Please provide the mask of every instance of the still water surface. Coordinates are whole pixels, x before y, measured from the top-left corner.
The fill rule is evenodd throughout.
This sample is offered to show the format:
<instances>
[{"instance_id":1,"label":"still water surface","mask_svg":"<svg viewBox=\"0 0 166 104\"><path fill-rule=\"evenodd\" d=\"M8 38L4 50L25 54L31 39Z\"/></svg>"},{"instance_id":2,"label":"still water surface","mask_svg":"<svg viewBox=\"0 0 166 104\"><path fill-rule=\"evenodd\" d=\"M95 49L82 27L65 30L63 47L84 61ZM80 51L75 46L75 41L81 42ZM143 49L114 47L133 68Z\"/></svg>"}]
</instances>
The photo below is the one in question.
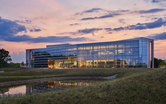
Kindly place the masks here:
<instances>
[{"instance_id":1,"label":"still water surface","mask_svg":"<svg viewBox=\"0 0 166 104\"><path fill-rule=\"evenodd\" d=\"M101 82L103 80L78 80L80 81L72 80L69 80L65 81L49 81L42 83L30 84L17 86L6 88L0 89L0 93L1 97L3 95L7 96L6 95L14 96L17 95L22 95L34 93L40 93L54 91L58 90L62 90L75 87L87 86L93 84Z\"/></svg>"}]
</instances>

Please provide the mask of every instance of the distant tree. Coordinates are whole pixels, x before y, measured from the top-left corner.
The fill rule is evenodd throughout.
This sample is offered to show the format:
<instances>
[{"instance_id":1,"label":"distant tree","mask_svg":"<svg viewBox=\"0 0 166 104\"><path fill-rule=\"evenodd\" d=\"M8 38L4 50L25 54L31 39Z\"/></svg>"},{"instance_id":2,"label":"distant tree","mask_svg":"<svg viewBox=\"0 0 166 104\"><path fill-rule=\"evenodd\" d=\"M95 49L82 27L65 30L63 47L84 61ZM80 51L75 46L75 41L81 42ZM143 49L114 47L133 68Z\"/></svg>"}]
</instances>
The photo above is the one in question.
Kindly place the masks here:
<instances>
[{"instance_id":1,"label":"distant tree","mask_svg":"<svg viewBox=\"0 0 166 104\"><path fill-rule=\"evenodd\" d=\"M12 61L12 60L9 54L9 51L7 51L4 49L0 49L0 67L4 67L8 65L6 64L11 61Z\"/></svg>"},{"instance_id":2,"label":"distant tree","mask_svg":"<svg viewBox=\"0 0 166 104\"><path fill-rule=\"evenodd\" d=\"M165 61L161 59L154 58L154 67L157 68L158 68L163 65L166 65Z\"/></svg>"},{"instance_id":3,"label":"distant tree","mask_svg":"<svg viewBox=\"0 0 166 104\"><path fill-rule=\"evenodd\" d=\"M6 68L20 68L20 63L11 63L13 62L9 63L8 62L7 66L4 67Z\"/></svg>"},{"instance_id":4,"label":"distant tree","mask_svg":"<svg viewBox=\"0 0 166 104\"><path fill-rule=\"evenodd\" d=\"M26 64L23 62L21 62L21 65L24 66Z\"/></svg>"}]
</instances>

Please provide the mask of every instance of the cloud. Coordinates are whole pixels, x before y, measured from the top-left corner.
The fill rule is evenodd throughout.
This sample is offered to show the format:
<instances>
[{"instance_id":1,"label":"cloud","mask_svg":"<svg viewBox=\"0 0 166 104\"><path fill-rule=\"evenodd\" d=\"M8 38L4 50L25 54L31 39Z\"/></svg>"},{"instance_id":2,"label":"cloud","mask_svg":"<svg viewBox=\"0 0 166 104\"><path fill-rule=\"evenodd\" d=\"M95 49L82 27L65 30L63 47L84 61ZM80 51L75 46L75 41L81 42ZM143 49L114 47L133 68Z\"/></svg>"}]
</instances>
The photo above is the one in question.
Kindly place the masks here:
<instances>
[{"instance_id":1,"label":"cloud","mask_svg":"<svg viewBox=\"0 0 166 104\"><path fill-rule=\"evenodd\" d=\"M58 43L65 42L80 41L85 41L89 40L89 39L81 37L79 38L72 38L68 36L64 36L60 37L61 36L55 36L41 37L33 38L27 35L22 35L20 36L16 36L1 38L0 40L2 40L12 42L25 42L40 43Z\"/></svg>"},{"instance_id":2,"label":"cloud","mask_svg":"<svg viewBox=\"0 0 166 104\"><path fill-rule=\"evenodd\" d=\"M154 3L158 3L166 1L164 0L144 0L144 1Z\"/></svg>"},{"instance_id":3,"label":"cloud","mask_svg":"<svg viewBox=\"0 0 166 104\"><path fill-rule=\"evenodd\" d=\"M9 19L2 19L0 16L0 36L8 37L9 35L9 37L16 34L20 32L26 32L27 31L25 26L17 24L16 22L8 20Z\"/></svg>"},{"instance_id":4,"label":"cloud","mask_svg":"<svg viewBox=\"0 0 166 104\"><path fill-rule=\"evenodd\" d=\"M38 32L43 31L41 29L37 29L33 28L35 29L30 29L30 32Z\"/></svg>"},{"instance_id":5,"label":"cloud","mask_svg":"<svg viewBox=\"0 0 166 104\"><path fill-rule=\"evenodd\" d=\"M101 28L89 28L91 29L86 29L78 30L78 33L82 33L86 34L95 32L103 29Z\"/></svg>"},{"instance_id":6,"label":"cloud","mask_svg":"<svg viewBox=\"0 0 166 104\"><path fill-rule=\"evenodd\" d=\"M85 11L85 13L89 13L99 11L104 9L98 8L92 8L92 9Z\"/></svg>"},{"instance_id":7,"label":"cloud","mask_svg":"<svg viewBox=\"0 0 166 104\"><path fill-rule=\"evenodd\" d=\"M74 14L77 15L83 15L83 14L96 12L103 11L108 11L101 8L93 8L88 10L87 10Z\"/></svg>"},{"instance_id":8,"label":"cloud","mask_svg":"<svg viewBox=\"0 0 166 104\"><path fill-rule=\"evenodd\" d=\"M94 33L103 29L104 28L88 28L86 29L81 29L75 32L69 32L69 34L76 35L80 35L89 34L93 34L94 36ZM62 33L65 34L67 33Z\"/></svg>"},{"instance_id":9,"label":"cloud","mask_svg":"<svg viewBox=\"0 0 166 104\"><path fill-rule=\"evenodd\" d=\"M105 32L106 31L110 34L112 34L112 30L114 29L110 28L104 28Z\"/></svg>"},{"instance_id":10,"label":"cloud","mask_svg":"<svg viewBox=\"0 0 166 104\"><path fill-rule=\"evenodd\" d=\"M152 0L153 3L155 3L159 2L159 0Z\"/></svg>"},{"instance_id":11,"label":"cloud","mask_svg":"<svg viewBox=\"0 0 166 104\"><path fill-rule=\"evenodd\" d=\"M59 33L59 35L64 34L78 35L90 34L94 35L94 33L99 31L104 30L108 32L110 34L112 34L113 29L111 28L84 28L86 29L81 29L75 32L69 32Z\"/></svg>"},{"instance_id":12,"label":"cloud","mask_svg":"<svg viewBox=\"0 0 166 104\"><path fill-rule=\"evenodd\" d=\"M27 20L15 20L15 22L19 23L28 24L32 23L32 21L30 20L25 19Z\"/></svg>"},{"instance_id":13,"label":"cloud","mask_svg":"<svg viewBox=\"0 0 166 104\"><path fill-rule=\"evenodd\" d=\"M8 20L9 19L4 19L0 18L0 40L4 41L15 42L25 42L40 43L46 42L53 43L67 42L76 41L85 41L89 39L81 37L79 38L73 38L66 36L61 36L63 37L57 36L52 36L44 37L40 37L34 38L27 35L21 35L17 36L16 34L20 32L25 32L26 34L26 30L27 31L25 26L18 24L14 21ZM34 32L35 31L42 31L39 29L33 29L32 31Z\"/></svg>"},{"instance_id":14,"label":"cloud","mask_svg":"<svg viewBox=\"0 0 166 104\"><path fill-rule=\"evenodd\" d=\"M93 8L79 13L76 13L76 15L82 15L86 13L90 13L99 12L100 11L104 13L104 15L100 16L92 17L88 17L82 18L80 19L84 21L87 20L93 20L100 19L111 18L117 16L125 14L124 13L128 14L132 14L130 13L135 14L137 13L142 14L155 13L165 11L165 9L159 8L157 8L146 10L130 11L128 10L114 10L116 11L107 10L100 8Z\"/></svg>"},{"instance_id":15,"label":"cloud","mask_svg":"<svg viewBox=\"0 0 166 104\"><path fill-rule=\"evenodd\" d=\"M29 41L36 43L41 43L45 42L52 43L59 43L66 42L79 41L88 41L89 39L83 37L77 38L72 38L68 36L59 37L57 36L50 36L48 37L43 37L33 38Z\"/></svg>"},{"instance_id":16,"label":"cloud","mask_svg":"<svg viewBox=\"0 0 166 104\"><path fill-rule=\"evenodd\" d=\"M165 9L166 5L166 0L143 0L146 2L154 4L160 6L160 7L164 7Z\"/></svg>"},{"instance_id":17,"label":"cloud","mask_svg":"<svg viewBox=\"0 0 166 104\"><path fill-rule=\"evenodd\" d=\"M139 11L137 12L143 14L148 13L155 13L165 11L165 9L164 9L154 8L156 9L144 10Z\"/></svg>"},{"instance_id":18,"label":"cloud","mask_svg":"<svg viewBox=\"0 0 166 104\"><path fill-rule=\"evenodd\" d=\"M147 2L148 2L159 5L161 7L165 7L166 5L166 0L143 0Z\"/></svg>"},{"instance_id":19,"label":"cloud","mask_svg":"<svg viewBox=\"0 0 166 104\"><path fill-rule=\"evenodd\" d=\"M166 0L151 0L152 3L158 3Z\"/></svg>"},{"instance_id":20,"label":"cloud","mask_svg":"<svg viewBox=\"0 0 166 104\"><path fill-rule=\"evenodd\" d=\"M166 20L165 22L162 18L159 18L159 19L153 22L145 23L138 23L135 25L131 25L124 27L122 27L114 28L113 31L117 31L126 30L138 30L151 29L160 27L166 24Z\"/></svg>"},{"instance_id":21,"label":"cloud","mask_svg":"<svg viewBox=\"0 0 166 104\"><path fill-rule=\"evenodd\" d=\"M91 8L93 9L86 10L82 12L78 13L75 14L77 15L81 15L89 13L97 13L95 12L99 13L97 12L101 13L105 13L101 16L91 17L82 18L81 20L90 20L101 19L114 17L123 14L121 13L129 12L129 10L117 10L115 11L107 10L100 8Z\"/></svg>"},{"instance_id":22,"label":"cloud","mask_svg":"<svg viewBox=\"0 0 166 104\"><path fill-rule=\"evenodd\" d=\"M114 28L113 31L118 31L125 30L125 28L123 27L117 27L119 28Z\"/></svg>"},{"instance_id":23,"label":"cloud","mask_svg":"<svg viewBox=\"0 0 166 104\"><path fill-rule=\"evenodd\" d=\"M58 33L59 35L64 34L62 35L66 34L75 35L79 35L90 34L94 35L95 32L102 30L104 30L104 28L84 28L86 29L81 29L74 32L70 32Z\"/></svg>"},{"instance_id":24,"label":"cloud","mask_svg":"<svg viewBox=\"0 0 166 104\"><path fill-rule=\"evenodd\" d=\"M83 18L80 20L90 20L101 19L114 17L120 15L119 13L108 13L110 14L102 15L104 16L94 17Z\"/></svg>"},{"instance_id":25,"label":"cloud","mask_svg":"<svg viewBox=\"0 0 166 104\"><path fill-rule=\"evenodd\" d=\"M30 20L24 19L26 20L21 20L9 21L11 22L15 22L17 25L24 24L31 24L33 22ZM27 29L31 32L38 32L43 31L41 29L37 28L33 28L31 29ZM18 23L19 24L17 24L17 23ZM25 27L26 26L24 26L24 27ZM23 26L23 25L22 25L22 26Z\"/></svg>"},{"instance_id":26,"label":"cloud","mask_svg":"<svg viewBox=\"0 0 166 104\"><path fill-rule=\"evenodd\" d=\"M70 26L77 26L81 24L79 23L73 23L75 24L70 24Z\"/></svg>"},{"instance_id":27,"label":"cloud","mask_svg":"<svg viewBox=\"0 0 166 104\"><path fill-rule=\"evenodd\" d=\"M158 28L164 25L166 25L166 21L165 21L161 18L160 18L155 21L147 23L138 23L134 25L130 25L125 27L109 28L88 28L79 30L75 32L71 32L59 33L60 34L64 34L79 35L90 34L94 35L94 33L102 30L105 30L107 33L112 34L113 31L117 31L128 30L138 30L151 29Z\"/></svg>"},{"instance_id":28,"label":"cloud","mask_svg":"<svg viewBox=\"0 0 166 104\"><path fill-rule=\"evenodd\" d=\"M156 40L166 40L166 32L158 34L148 36L148 38L150 38Z\"/></svg>"},{"instance_id":29,"label":"cloud","mask_svg":"<svg viewBox=\"0 0 166 104\"><path fill-rule=\"evenodd\" d=\"M74 14L77 15L81 15L91 13L98 13L102 12L107 14L108 15L112 13L117 13L128 12L130 10L119 10L113 11L100 8L92 8L87 10Z\"/></svg>"}]
</instances>

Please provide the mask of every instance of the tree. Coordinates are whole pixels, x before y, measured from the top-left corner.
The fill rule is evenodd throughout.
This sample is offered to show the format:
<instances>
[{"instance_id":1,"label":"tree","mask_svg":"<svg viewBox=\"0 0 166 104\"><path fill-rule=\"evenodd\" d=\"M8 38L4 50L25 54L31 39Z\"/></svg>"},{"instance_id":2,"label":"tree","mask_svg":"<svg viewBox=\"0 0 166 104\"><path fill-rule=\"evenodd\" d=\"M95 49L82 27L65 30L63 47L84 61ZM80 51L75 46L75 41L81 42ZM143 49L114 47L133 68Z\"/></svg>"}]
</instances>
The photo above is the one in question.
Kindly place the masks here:
<instances>
[{"instance_id":1,"label":"tree","mask_svg":"<svg viewBox=\"0 0 166 104\"><path fill-rule=\"evenodd\" d=\"M166 65L166 63L163 61L165 60L154 58L154 66L155 68L159 68L161 66Z\"/></svg>"},{"instance_id":2,"label":"tree","mask_svg":"<svg viewBox=\"0 0 166 104\"><path fill-rule=\"evenodd\" d=\"M0 49L0 67L4 67L8 65L6 64L10 61L12 61L12 60L9 54L9 51L7 51L4 49Z\"/></svg>"},{"instance_id":3,"label":"tree","mask_svg":"<svg viewBox=\"0 0 166 104\"><path fill-rule=\"evenodd\" d=\"M25 64L22 60L21 65L22 66L26 65Z\"/></svg>"}]
</instances>

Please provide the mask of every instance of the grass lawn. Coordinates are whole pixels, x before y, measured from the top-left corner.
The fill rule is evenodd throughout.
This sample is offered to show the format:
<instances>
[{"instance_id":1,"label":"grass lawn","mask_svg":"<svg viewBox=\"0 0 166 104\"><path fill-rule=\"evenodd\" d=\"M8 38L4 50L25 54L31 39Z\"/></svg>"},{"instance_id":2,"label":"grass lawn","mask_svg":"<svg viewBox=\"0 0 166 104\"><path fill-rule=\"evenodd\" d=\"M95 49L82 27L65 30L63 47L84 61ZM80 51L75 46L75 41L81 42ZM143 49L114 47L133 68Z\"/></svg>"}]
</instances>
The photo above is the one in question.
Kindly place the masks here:
<instances>
[{"instance_id":1,"label":"grass lawn","mask_svg":"<svg viewBox=\"0 0 166 104\"><path fill-rule=\"evenodd\" d=\"M117 70L103 70L104 76L110 74L119 73L120 77L116 79L108 81L105 81L94 85L83 87L69 89L60 91L50 92L38 94L34 94L21 97L14 97L0 98L0 103L3 104L165 104L166 102L166 69L141 70L126 70L121 69ZM101 71L89 70L85 71L87 72L81 71L79 71L78 74L73 69L70 73L64 72L57 75L84 75L86 73L92 71L93 71L99 74L96 75L101 75Z\"/></svg>"},{"instance_id":2,"label":"grass lawn","mask_svg":"<svg viewBox=\"0 0 166 104\"><path fill-rule=\"evenodd\" d=\"M66 76L64 77L73 76L110 76L115 74L119 74L119 78L120 77L134 73L144 72L145 71L149 71L146 69L147 70L143 69L129 69L131 70L123 69L62 69L64 70L60 69L56 69L58 70L52 69L12 69L8 68L10 69L0 69L0 70L4 70L5 71L4 73L0 73L0 82L13 81L18 80L22 80L33 79L40 78L57 77L62 77Z\"/></svg>"}]
</instances>

